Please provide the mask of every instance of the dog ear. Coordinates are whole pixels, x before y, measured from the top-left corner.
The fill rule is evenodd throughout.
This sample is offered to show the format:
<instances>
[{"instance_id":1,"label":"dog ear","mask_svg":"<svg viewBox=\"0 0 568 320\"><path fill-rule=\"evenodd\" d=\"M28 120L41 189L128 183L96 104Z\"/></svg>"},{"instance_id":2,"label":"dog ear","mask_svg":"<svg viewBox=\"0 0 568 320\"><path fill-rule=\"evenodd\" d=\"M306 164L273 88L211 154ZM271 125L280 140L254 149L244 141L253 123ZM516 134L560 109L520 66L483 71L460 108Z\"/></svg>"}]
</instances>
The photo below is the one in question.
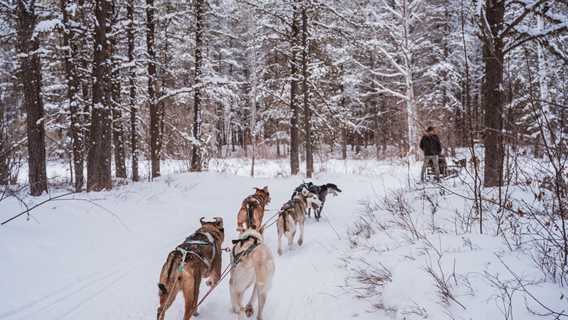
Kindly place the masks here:
<instances>
[{"instance_id":1,"label":"dog ear","mask_svg":"<svg viewBox=\"0 0 568 320\"><path fill-rule=\"evenodd\" d=\"M219 228L223 228L223 218L221 217L215 217L214 219L215 223Z\"/></svg>"},{"instance_id":2,"label":"dog ear","mask_svg":"<svg viewBox=\"0 0 568 320\"><path fill-rule=\"evenodd\" d=\"M206 222L205 221L205 217L201 217L200 220L200 224L203 226Z\"/></svg>"},{"instance_id":3,"label":"dog ear","mask_svg":"<svg viewBox=\"0 0 568 320\"><path fill-rule=\"evenodd\" d=\"M262 190L267 193L268 193L269 189L268 191L268 186L264 186Z\"/></svg>"}]
</instances>

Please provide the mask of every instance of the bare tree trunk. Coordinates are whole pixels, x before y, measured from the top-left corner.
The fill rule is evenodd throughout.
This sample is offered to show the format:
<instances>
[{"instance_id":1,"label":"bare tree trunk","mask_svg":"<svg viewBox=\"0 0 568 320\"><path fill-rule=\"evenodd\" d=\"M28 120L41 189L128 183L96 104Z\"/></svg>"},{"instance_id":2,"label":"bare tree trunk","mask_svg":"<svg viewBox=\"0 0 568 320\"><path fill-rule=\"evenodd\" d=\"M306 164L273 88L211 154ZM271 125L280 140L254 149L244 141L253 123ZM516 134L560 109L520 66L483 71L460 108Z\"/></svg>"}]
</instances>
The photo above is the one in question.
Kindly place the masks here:
<instances>
[{"instance_id":1,"label":"bare tree trunk","mask_svg":"<svg viewBox=\"0 0 568 320\"><path fill-rule=\"evenodd\" d=\"M95 19L96 17L94 52L94 63L93 67L94 77L93 90L92 88L93 102L90 135L90 145L88 157L87 176L87 191L97 191L105 189L110 190L112 186L111 166L112 140L111 112L112 108L111 93L111 56L112 50L107 36L111 31L111 24L112 2L109 0L95 0Z\"/></svg>"},{"instance_id":2,"label":"bare tree trunk","mask_svg":"<svg viewBox=\"0 0 568 320\"><path fill-rule=\"evenodd\" d=\"M380 152L381 148L381 140L379 132L380 132L380 126L379 111L377 106L375 106L374 111L375 109L374 119L374 123L375 129L373 134L376 156L376 160L380 160L381 156Z\"/></svg>"},{"instance_id":3,"label":"bare tree trunk","mask_svg":"<svg viewBox=\"0 0 568 320\"><path fill-rule=\"evenodd\" d=\"M226 137L224 117L224 109L223 104L219 103L217 103L215 108L217 120L216 123L216 128L217 132L216 134L217 157L221 158L222 156L223 158L223 146L225 145L226 141Z\"/></svg>"},{"instance_id":4,"label":"bare tree trunk","mask_svg":"<svg viewBox=\"0 0 568 320\"><path fill-rule=\"evenodd\" d=\"M113 95L113 108L112 112L113 122L113 136L115 168L115 176L118 178L127 178L126 165L125 163L126 159L124 143L124 130L123 125L122 112L119 101L120 101L120 87L119 78L115 78L113 81ZM116 77L120 77L117 71Z\"/></svg>"},{"instance_id":5,"label":"bare tree trunk","mask_svg":"<svg viewBox=\"0 0 568 320\"><path fill-rule=\"evenodd\" d=\"M276 146L277 158L278 160L281 156L280 143L280 139L278 135L276 137Z\"/></svg>"},{"instance_id":6,"label":"bare tree trunk","mask_svg":"<svg viewBox=\"0 0 568 320\"><path fill-rule=\"evenodd\" d=\"M235 152L236 150L237 138L237 134L236 130L235 130L233 125L231 123L231 138L232 152Z\"/></svg>"},{"instance_id":7,"label":"bare tree trunk","mask_svg":"<svg viewBox=\"0 0 568 320\"><path fill-rule=\"evenodd\" d=\"M79 72L80 77L82 106L80 119L83 125L80 129L84 140L83 153L83 158L88 156L90 133L90 125L91 121L90 116L93 102L92 97L92 92L94 75L93 72L89 72L92 64L92 57L95 53L90 50L92 44L89 35L91 31L81 30L80 36L80 49L81 53L79 59L82 71ZM85 0L77 0L77 19L83 26L90 25L93 21L86 16Z\"/></svg>"},{"instance_id":8,"label":"bare tree trunk","mask_svg":"<svg viewBox=\"0 0 568 320\"><path fill-rule=\"evenodd\" d=\"M31 195L38 196L47 191L46 158L45 143L44 112L41 91L41 68L39 52L39 37L34 35L34 30L37 23L37 16L35 10L35 1L29 1L19 0L16 4L17 30L17 50L19 54L19 79L22 85L24 98L24 104L26 115L28 145L28 165L29 169L28 176Z\"/></svg>"},{"instance_id":9,"label":"bare tree trunk","mask_svg":"<svg viewBox=\"0 0 568 320\"><path fill-rule=\"evenodd\" d=\"M112 97L112 120L114 152L115 174L116 177L126 179L127 177L125 158L124 133L121 105L121 89L120 60L117 53L117 36L115 32L111 38L112 62L111 99ZM112 27L114 27L118 23L113 18ZM113 8L113 12L117 9ZM115 6L114 1L112 6Z\"/></svg>"},{"instance_id":10,"label":"bare tree trunk","mask_svg":"<svg viewBox=\"0 0 568 320\"><path fill-rule=\"evenodd\" d=\"M347 158L347 147L348 143L347 139L348 139L347 131L345 127L342 127L341 130L341 135L342 153L342 160L346 160Z\"/></svg>"},{"instance_id":11,"label":"bare tree trunk","mask_svg":"<svg viewBox=\"0 0 568 320\"><path fill-rule=\"evenodd\" d=\"M304 0L302 4L302 50L302 74L303 78L302 83L303 97L304 119L306 163L306 174L307 178L311 178L314 170L313 157L313 144L311 130L311 111L309 103L309 92L307 83L308 79L308 27L308 19L307 14L306 1Z\"/></svg>"},{"instance_id":12,"label":"bare tree trunk","mask_svg":"<svg viewBox=\"0 0 568 320\"><path fill-rule=\"evenodd\" d=\"M13 155L12 146L10 134L10 129L8 121L5 116L6 105L3 98L4 90L0 89L0 185L8 185L10 182L11 170L11 164Z\"/></svg>"},{"instance_id":13,"label":"bare tree trunk","mask_svg":"<svg viewBox=\"0 0 568 320\"><path fill-rule=\"evenodd\" d=\"M201 110L202 96L202 90L201 86L202 80L203 55L204 43L203 36L205 25L205 10L206 0L197 0L194 2L195 8L195 17L196 21L195 30L195 48L194 57L195 61L194 86L194 109L193 132L193 138L198 142L193 146L191 166L191 171L202 171L202 164L203 148L206 147L201 144L205 143L201 139L201 134L202 114Z\"/></svg>"},{"instance_id":14,"label":"bare tree trunk","mask_svg":"<svg viewBox=\"0 0 568 320\"><path fill-rule=\"evenodd\" d=\"M556 144L556 136L561 136L553 132L549 126L549 122L553 116L550 111L549 90L547 80L548 69L544 52L545 49L542 43L537 43L538 78L540 106L541 114L538 116L542 118L541 122L546 125L543 126L544 133L537 143L544 143L544 139L548 139L550 144ZM537 25L538 31L542 32L545 28L543 19L541 16L537 16ZM543 157L542 153L538 156Z\"/></svg>"},{"instance_id":15,"label":"bare tree trunk","mask_svg":"<svg viewBox=\"0 0 568 320\"><path fill-rule=\"evenodd\" d=\"M155 39L155 11L154 0L146 0L146 25L147 31L146 36L148 59L148 91L150 115L150 145L151 167L151 178L159 177L161 175L160 168L160 157L162 141L160 114L159 105L157 101L158 90L156 66Z\"/></svg>"},{"instance_id":16,"label":"bare tree trunk","mask_svg":"<svg viewBox=\"0 0 568 320\"><path fill-rule=\"evenodd\" d=\"M71 133L72 155L72 170L74 177L74 188L75 192L80 192L84 184L84 144L83 127L81 101L79 96L80 88L80 81L77 67L80 44L78 37L82 36L75 30L74 25L77 21L68 10L68 6L71 2L74 6L77 4L72 1L66 0L60 0L64 29L63 34L63 47L65 48L64 59L64 63L67 82L67 92L70 114L70 125L69 132Z\"/></svg>"},{"instance_id":17,"label":"bare tree trunk","mask_svg":"<svg viewBox=\"0 0 568 320\"><path fill-rule=\"evenodd\" d=\"M250 14L248 31L252 36L250 40L250 48L253 50L249 56L250 76L250 94L249 98L250 108L250 128L252 149L251 154L252 161L251 166L251 176L254 177L255 171L256 150L257 136L256 128L257 106L257 59L256 28L257 28L254 14Z\"/></svg>"},{"instance_id":18,"label":"bare tree trunk","mask_svg":"<svg viewBox=\"0 0 568 320\"><path fill-rule=\"evenodd\" d=\"M224 107L222 103L215 103L216 127L216 135L217 157L221 158L223 156L222 151L225 139L224 122ZM222 61L222 53L223 52L219 51L217 61L218 67L216 71L223 74Z\"/></svg>"},{"instance_id":19,"label":"bare tree trunk","mask_svg":"<svg viewBox=\"0 0 568 320\"><path fill-rule=\"evenodd\" d=\"M466 129L470 153L472 160L477 158L475 151L474 126L473 120L474 120L473 114L471 114L471 101L470 78L470 72L468 54L466 42L465 21L463 3L462 1L461 14L461 24L462 40L464 59L464 73L465 77L464 82L464 101L466 113L468 120ZM483 233L483 210L481 194L481 180L478 166L474 163L473 167L474 173L474 208L478 218L479 218L479 227L480 233Z\"/></svg>"},{"instance_id":20,"label":"bare tree trunk","mask_svg":"<svg viewBox=\"0 0 568 320\"><path fill-rule=\"evenodd\" d=\"M346 160L347 158L347 147L348 141L347 130L345 127L345 125L341 125L341 144L342 156L342 160ZM346 107L346 105L345 90L342 78L339 85L339 89L341 96L341 107L344 111ZM342 64L340 67L341 73L341 77L343 77L344 72L344 68Z\"/></svg>"},{"instance_id":21,"label":"bare tree trunk","mask_svg":"<svg viewBox=\"0 0 568 320\"><path fill-rule=\"evenodd\" d=\"M130 133L131 135L130 140L132 157L131 161L132 179L134 181L139 181L138 148L137 115L136 94L136 72L134 51L135 49L135 37L134 30L135 26L134 11L134 0L128 0L127 13L127 17L129 24L127 32L128 42L128 58L130 67L129 74L129 93L130 115Z\"/></svg>"},{"instance_id":22,"label":"bare tree trunk","mask_svg":"<svg viewBox=\"0 0 568 320\"><path fill-rule=\"evenodd\" d=\"M502 184L502 169L504 156L503 149L502 133L503 125L503 99L502 95L503 85L503 41L500 36L500 32L503 26L505 6L503 1L486 0L486 11L485 16L492 34L491 36L485 35L483 43L483 57L485 65L485 82L482 89L484 97L485 125L484 136L485 150L484 187L494 187Z\"/></svg>"},{"instance_id":23,"label":"bare tree trunk","mask_svg":"<svg viewBox=\"0 0 568 320\"><path fill-rule=\"evenodd\" d=\"M290 121L290 159L291 175L298 175L300 166L299 159L299 141L298 130L299 108L297 99L298 91L298 58L298 54L296 46L298 41L299 27L298 16L299 10L297 0L293 5L293 19L291 27L291 40L290 47L291 45L290 72L291 76L290 93L290 107L292 111L292 115Z\"/></svg>"}]
</instances>

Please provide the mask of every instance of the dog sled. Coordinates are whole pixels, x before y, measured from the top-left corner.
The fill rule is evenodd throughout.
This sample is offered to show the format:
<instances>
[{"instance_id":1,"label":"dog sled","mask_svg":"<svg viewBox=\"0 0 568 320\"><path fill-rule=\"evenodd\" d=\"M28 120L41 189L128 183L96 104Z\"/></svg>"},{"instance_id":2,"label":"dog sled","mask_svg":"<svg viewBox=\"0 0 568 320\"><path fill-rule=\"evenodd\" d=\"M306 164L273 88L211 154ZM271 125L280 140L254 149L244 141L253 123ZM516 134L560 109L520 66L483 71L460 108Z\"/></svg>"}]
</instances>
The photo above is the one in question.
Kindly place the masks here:
<instances>
[{"instance_id":1,"label":"dog sled","mask_svg":"<svg viewBox=\"0 0 568 320\"><path fill-rule=\"evenodd\" d=\"M445 180L457 177L461 171L462 168L465 168L466 164L466 160L452 160L452 164L448 164L445 156L441 155L438 158L438 164L440 172L440 178ZM434 180L435 176L435 170L432 162L430 161L428 164L426 171L426 176L427 180Z\"/></svg>"}]
</instances>

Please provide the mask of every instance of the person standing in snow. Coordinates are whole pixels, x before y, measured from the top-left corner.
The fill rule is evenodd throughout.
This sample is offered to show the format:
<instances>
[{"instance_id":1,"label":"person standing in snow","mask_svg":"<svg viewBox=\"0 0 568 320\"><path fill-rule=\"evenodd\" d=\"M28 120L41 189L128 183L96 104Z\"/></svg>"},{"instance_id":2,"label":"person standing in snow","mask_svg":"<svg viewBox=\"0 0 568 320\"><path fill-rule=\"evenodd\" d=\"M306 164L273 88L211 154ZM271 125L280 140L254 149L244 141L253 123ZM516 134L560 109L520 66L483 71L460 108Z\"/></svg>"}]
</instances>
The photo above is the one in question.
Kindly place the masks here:
<instances>
[{"instance_id":1,"label":"person standing in snow","mask_svg":"<svg viewBox=\"0 0 568 320\"><path fill-rule=\"evenodd\" d=\"M425 175L429 162L432 162L435 174L435 179L438 183L440 180L439 157L442 150L441 144L438 136L436 133L436 128L429 126L426 131L426 132L422 137L419 145L424 154L424 161L421 173L421 181L424 182Z\"/></svg>"}]
</instances>

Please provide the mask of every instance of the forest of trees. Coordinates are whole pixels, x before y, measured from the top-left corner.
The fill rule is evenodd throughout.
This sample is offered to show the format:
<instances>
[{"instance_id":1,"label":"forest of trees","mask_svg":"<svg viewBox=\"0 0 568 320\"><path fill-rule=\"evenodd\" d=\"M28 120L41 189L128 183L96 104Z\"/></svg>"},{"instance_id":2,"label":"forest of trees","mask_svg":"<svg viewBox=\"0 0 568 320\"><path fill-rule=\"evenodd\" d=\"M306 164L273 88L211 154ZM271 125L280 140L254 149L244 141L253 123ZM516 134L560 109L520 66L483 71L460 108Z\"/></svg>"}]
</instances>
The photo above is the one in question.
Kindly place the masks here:
<instances>
[{"instance_id":1,"label":"forest of trees","mask_svg":"<svg viewBox=\"0 0 568 320\"><path fill-rule=\"evenodd\" d=\"M303 163L308 177L314 172L314 156L337 152L339 157L362 154L367 148L375 158L399 157L411 159L417 156L417 140L426 126L438 126L449 154L459 147L485 146L484 186L503 185L504 158L508 147L523 147L539 158L548 144L566 145L568 93L568 0L233 0L0 0L0 185L12 183L21 164L28 167L30 193L37 196L48 190L46 164L48 159L64 159L70 163L74 191L111 189L118 180L160 177L160 163L165 159L187 160L189 171L205 171L210 158L232 156L289 158L291 174L298 174ZM142 172L141 160L150 162L149 173Z\"/></svg>"}]
</instances>

